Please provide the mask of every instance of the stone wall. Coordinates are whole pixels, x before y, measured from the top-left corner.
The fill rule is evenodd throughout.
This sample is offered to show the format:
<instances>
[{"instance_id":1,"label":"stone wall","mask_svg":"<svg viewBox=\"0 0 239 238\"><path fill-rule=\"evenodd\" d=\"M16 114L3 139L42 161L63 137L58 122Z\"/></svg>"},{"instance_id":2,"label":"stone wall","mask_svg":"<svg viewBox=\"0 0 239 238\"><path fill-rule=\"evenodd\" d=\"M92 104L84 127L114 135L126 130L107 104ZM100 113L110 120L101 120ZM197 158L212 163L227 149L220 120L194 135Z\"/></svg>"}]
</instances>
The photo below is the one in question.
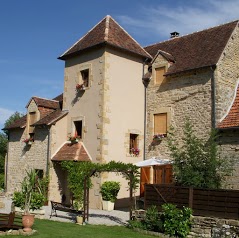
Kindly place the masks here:
<instances>
[{"instance_id":1,"label":"stone wall","mask_svg":"<svg viewBox=\"0 0 239 238\"><path fill-rule=\"evenodd\" d=\"M215 72L216 86L216 118L218 123L221 119L227 112L230 108L235 94L237 85L239 78L239 50L238 52L239 44L239 31L238 27L236 27L225 48L220 58Z\"/></svg>"},{"instance_id":2,"label":"stone wall","mask_svg":"<svg viewBox=\"0 0 239 238\"><path fill-rule=\"evenodd\" d=\"M226 158L229 160L233 160L233 166L234 170L233 172L233 176L227 178L225 182L224 187L230 189L234 189L238 190L239 188L239 131L237 130L224 130L220 132L219 142L221 154L221 156Z\"/></svg>"},{"instance_id":3,"label":"stone wall","mask_svg":"<svg viewBox=\"0 0 239 238\"><path fill-rule=\"evenodd\" d=\"M168 130L171 124L175 129L177 138L180 139L183 133L183 128L186 118L189 118L197 135L201 137L207 136L211 126L211 79L212 73L210 69L198 70L193 71L172 77L166 77L163 81L161 85L154 85L154 69L166 63L163 57L159 55L155 62L153 64L153 77L147 89L147 133L146 140L147 158L160 155L164 158L170 157L165 138L157 145L152 145L152 140L154 132L153 123L153 115L159 113L167 113L168 117Z\"/></svg>"},{"instance_id":4,"label":"stone wall","mask_svg":"<svg viewBox=\"0 0 239 238\"><path fill-rule=\"evenodd\" d=\"M235 238L239 236L239 221L237 220L223 219L218 218L194 216L192 220L193 225L190 233L189 238L198 238L202 237L215 238Z\"/></svg>"},{"instance_id":5,"label":"stone wall","mask_svg":"<svg viewBox=\"0 0 239 238\"><path fill-rule=\"evenodd\" d=\"M31 169L39 169L44 171L45 174L47 163L47 151L48 133L48 129L39 129L35 128L34 143L31 145L27 145L23 140L28 137L26 131L22 129L11 130L9 140L9 149L6 163L7 169L6 174L7 172L7 192L11 194L16 190L20 189L21 183L26 174L26 171L29 171Z\"/></svg>"}]
</instances>

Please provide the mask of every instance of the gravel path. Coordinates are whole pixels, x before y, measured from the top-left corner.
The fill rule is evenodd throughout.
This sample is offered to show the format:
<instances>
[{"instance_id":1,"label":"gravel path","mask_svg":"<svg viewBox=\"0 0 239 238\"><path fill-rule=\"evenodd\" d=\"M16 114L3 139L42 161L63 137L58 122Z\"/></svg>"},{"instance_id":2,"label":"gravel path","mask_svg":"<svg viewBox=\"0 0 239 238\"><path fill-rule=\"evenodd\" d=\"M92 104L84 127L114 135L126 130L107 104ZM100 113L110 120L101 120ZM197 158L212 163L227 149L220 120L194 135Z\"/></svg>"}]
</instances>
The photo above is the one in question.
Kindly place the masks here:
<instances>
[{"instance_id":1,"label":"gravel path","mask_svg":"<svg viewBox=\"0 0 239 238\"><path fill-rule=\"evenodd\" d=\"M107 211L100 210L90 209L89 214L89 219L88 223L90 224L101 225L107 225L111 226L116 225L126 225L128 220L129 220L129 212L127 209L123 210L119 210ZM57 213L58 217L54 216L50 218L51 210L51 206L45 206L43 207L45 211L44 219L48 219L56 221L66 222L70 222L74 223L76 220L76 215L65 212L57 211ZM9 213L11 210L11 206L12 202L11 199L7 198L0 199L4 202L5 206L5 208L0 208L0 213Z\"/></svg>"}]
</instances>

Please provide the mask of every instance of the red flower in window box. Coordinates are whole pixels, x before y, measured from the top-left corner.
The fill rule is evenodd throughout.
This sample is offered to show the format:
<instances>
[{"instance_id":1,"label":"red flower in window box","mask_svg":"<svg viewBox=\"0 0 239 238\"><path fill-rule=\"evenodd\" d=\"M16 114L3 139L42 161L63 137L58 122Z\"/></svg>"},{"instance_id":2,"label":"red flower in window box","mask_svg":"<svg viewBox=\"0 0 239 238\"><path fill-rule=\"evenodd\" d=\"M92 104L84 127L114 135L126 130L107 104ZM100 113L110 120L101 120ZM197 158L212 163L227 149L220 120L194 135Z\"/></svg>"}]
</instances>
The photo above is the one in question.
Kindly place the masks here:
<instances>
[{"instance_id":1,"label":"red flower in window box","mask_svg":"<svg viewBox=\"0 0 239 238\"><path fill-rule=\"evenodd\" d=\"M77 84L76 86L76 90L85 90L85 85L83 84Z\"/></svg>"},{"instance_id":2,"label":"red flower in window box","mask_svg":"<svg viewBox=\"0 0 239 238\"><path fill-rule=\"evenodd\" d=\"M131 148L130 152L131 150L131 154L133 154L135 156L139 156L140 150L141 149L135 148Z\"/></svg>"},{"instance_id":3,"label":"red flower in window box","mask_svg":"<svg viewBox=\"0 0 239 238\"><path fill-rule=\"evenodd\" d=\"M33 143L31 142L34 142L34 139L32 138L29 138L25 139L22 141L29 145Z\"/></svg>"}]
</instances>

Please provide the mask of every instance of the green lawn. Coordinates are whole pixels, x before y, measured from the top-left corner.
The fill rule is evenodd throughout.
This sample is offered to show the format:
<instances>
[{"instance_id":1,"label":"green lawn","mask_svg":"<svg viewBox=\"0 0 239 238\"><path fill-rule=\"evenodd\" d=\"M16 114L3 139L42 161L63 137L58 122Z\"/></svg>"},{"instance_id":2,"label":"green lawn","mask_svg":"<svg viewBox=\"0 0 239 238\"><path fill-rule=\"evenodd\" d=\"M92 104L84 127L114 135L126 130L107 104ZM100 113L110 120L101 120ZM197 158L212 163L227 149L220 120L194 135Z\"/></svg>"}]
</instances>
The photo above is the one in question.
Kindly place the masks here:
<instances>
[{"instance_id":1,"label":"green lawn","mask_svg":"<svg viewBox=\"0 0 239 238\"><path fill-rule=\"evenodd\" d=\"M80 238L78 237L87 238L95 238L93 237L102 238L120 238L124 237L131 238L138 238L139 236L143 238L152 238L152 236L141 234L125 227L121 226L114 226L92 225L87 225L83 226L71 223L51 221L49 220L41 220L35 219L35 223L33 229L37 230L37 233L30 237L49 238L56 237L58 238L63 237L76 238L74 237ZM11 236L14 237L27 237L25 236Z\"/></svg>"}]
</instances>

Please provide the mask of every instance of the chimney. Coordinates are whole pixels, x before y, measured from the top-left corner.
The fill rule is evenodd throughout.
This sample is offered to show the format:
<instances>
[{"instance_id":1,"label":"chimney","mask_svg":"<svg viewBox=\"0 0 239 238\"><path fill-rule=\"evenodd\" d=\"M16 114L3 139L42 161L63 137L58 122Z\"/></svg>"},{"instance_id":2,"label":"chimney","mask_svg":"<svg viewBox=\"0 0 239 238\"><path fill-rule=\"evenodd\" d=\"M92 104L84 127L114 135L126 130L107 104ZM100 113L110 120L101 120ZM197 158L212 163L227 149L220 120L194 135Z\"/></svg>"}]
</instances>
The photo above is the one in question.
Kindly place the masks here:
<instances>
[{"instance_id":1,"label":"chimney","mask_svg":"<svg viewBox=\"0 0 239 238\"><path fill-rule=\"evenodd\" d=\"M170 34L172 39L173 38L179 37L179 33L175 31L176 32L171 32Z\"/></svg>"}]
</instances>

